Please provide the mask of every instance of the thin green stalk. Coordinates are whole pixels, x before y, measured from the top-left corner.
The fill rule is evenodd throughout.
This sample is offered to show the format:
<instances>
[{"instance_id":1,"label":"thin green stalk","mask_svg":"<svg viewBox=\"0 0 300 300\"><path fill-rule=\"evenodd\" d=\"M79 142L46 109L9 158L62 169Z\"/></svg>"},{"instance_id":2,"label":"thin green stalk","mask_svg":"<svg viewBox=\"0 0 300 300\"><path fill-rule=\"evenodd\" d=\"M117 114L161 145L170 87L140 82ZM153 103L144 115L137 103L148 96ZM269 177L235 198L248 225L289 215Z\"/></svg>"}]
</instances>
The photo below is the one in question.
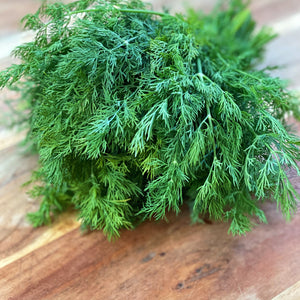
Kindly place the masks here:
<instances>
[{"instance_id":1,"label":"thin green stalk","mask_svg":"<svg viewBox=\"0 0 300 300\"><path fill-rule=\"evenodd\" d=\"M213 130L213 126L211 112L207 100L206 102L206 106L208 121L209 119L209 124L212 130ZM202 81L203 79L203 77L207 78L208 77L204 75L202 71L202 67L200 58L197 58L197 61L198 73L201 78ZM217 158L216 147L215 138L213 138L213 146L214 156L215 160ZM209 77L208 79L210 80Z\"/></svg>"},{"instance_id":2,"label":"thin green stalk","mask_svg":"<svg viewBox=\"0 0 300 300\"><path fill-rule=\"evenodd\" d=\"M212 120L211 113L208 103L206 101L206 108L208 116L209 124L212 130L213 130L214 127L213 126ZM215 160L217 158L216 147L215 138L211 139L213 140L213 146L214 156Z\"/></svg>"},{"instance_id":3,"label":"thin green stalk","mask_svg":"<svg viewBox=\"0 0 300 300\"><path fill-rule=\"evenodd\" d=\"M155 15L163 17L174 17L169 14L168 14L161 12L153 11L149 10L131 9L125 9L117 8L115 7L116 10L122 12L129 13L133 13L146 14ZM101 11L104 9L86 9L82 10L77 10L69 13L69 15L71 15L83 13L93 12L97 11Z\"/></svg>"}]
</instances>

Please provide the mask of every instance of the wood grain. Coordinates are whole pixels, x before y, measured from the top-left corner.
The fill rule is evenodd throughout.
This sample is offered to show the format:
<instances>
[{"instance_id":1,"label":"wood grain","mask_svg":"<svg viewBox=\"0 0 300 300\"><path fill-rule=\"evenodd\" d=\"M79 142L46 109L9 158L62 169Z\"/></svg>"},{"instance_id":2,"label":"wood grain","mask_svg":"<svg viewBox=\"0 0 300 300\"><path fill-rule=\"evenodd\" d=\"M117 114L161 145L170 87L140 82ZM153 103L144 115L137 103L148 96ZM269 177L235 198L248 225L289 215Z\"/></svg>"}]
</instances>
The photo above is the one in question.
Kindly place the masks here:
<instances>
[{"instance_id":1,"label":"wood grain","mask_svg":"<svg viewBox=\"0 0 300 300\"><path fill-rule=\"evenodd\" d=\"M122 236L116 243L110 243L98 232L82 235L77 228L33 251L0 269L0 294L5 299L57 299L107 299L198 299L245 299L246 295L252 299L270 299L292 285L296 278L300 278L300 259L299 255L300 247L298 240L300 221L299 213L291 223L286 224L273 205L268 204L266 208L268 212L269 225L262 225L245 237L232 237L227 234L228 225L222 224L194 226L189 225L189 215L187 209L177 218L170 216L170 222L145 223L133 232L123 232Z\"/></svg>"},{"instance_id":2,"label":"wood grain","mask_svg":"<svg viewBox=\"0 0 300 300\"><path fill-rule=\"evenodd\" d=\"M274 300L299 300L300 298L300 281L298 282L281 293L277 296L272 299Z\"/></svg>"},{"instance_id":3,"label":"wood grain","mask_svg":"<svg viewBox=\"0 0 300 300\"><path fill-rule=\"evenodd\" d=\"M291 222L285 222L273 203L264 203L269 224L259 226L246 236L234 237L227 234L228 224L214 222L213 224L191 225L187 208L178 216L169 215L169 222L146 222L133 231L123 231L120 239L109 244L101 232L81 233L75 212L69 212L59 217L52 226L34 229L27 222L26 213L38 209L38 203L26 194L26 188L21 187L22 183L28 180L32 171L37 166L37 157L25 155L17 145L23 138L24 132L11 131L1 126L0 131L0 299L32 300L39 299L96 299L146 299L255 300L300 300L300 213L297 212ZM251 9L260 26L270 24L282 35L269 45L266 55L266 64L285 64L286 68L278 70L275 74L290 80L290 87L300 89L300 20L298 16L300 12L300 0L254 0L251 5ZM6 42L8 32L19 38L16 21L20 16L36 9L38 3L34 0L1 0L0 7L0 44L9 46ZM153 1L155 7L172 5L174 10L183 10L180 1ZM204 0L190 4L209 10L214 1ZM291 179L296 189L300 192L300 179L291 173ZM0 56L0 69L6 67L12 61ZM8 96L7 91L0 93L0 100ZM294 121L298 132L300 134L300 124ZM0 101L0 111L4 111L3 101Z\"/></svg>"}]
</instances>

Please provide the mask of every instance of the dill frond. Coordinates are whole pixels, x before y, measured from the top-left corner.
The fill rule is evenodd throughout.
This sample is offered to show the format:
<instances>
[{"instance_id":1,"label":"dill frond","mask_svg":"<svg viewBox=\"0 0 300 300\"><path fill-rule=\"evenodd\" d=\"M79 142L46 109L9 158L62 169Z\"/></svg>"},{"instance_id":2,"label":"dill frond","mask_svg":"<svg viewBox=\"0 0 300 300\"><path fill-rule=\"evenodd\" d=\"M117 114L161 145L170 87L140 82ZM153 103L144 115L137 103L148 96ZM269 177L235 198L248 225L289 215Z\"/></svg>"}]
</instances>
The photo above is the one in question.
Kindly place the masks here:
<instances>
[{"instance_id":1,"label":"dill frond","mask_svg":"<svg viewBox=\"0 0 300 300\"><path fill-rule=\"evenodd\" d=\"M35 187L31 194L42 199L40 210L28 216L35 227L51 222L53 214L72 206L78 209L80 218L86 227L103 230L109 238L118 236L121 228L131 228L145 218L163 219L168 211L179 213L184 201L190 205L193 220L200 220L199 215L208 214L210 218L231 221L230 232L242 235L253 227L253 215L263 222L267 220L259 204L266 199L274 200L288 220L291 216L299 196L287 177L288 168L300 172L296 162L299 158L299 139L290 133L284 119L287 112L299 116L295 100L281 79L272 77L266 70L260 70L255 67L262 58L265 44L275 36L265 28L257 32L250 12L242 0L231 0L225 10L219 8L207 15L191 10L184 15L154 12L139 0L126 1L112 0L81 0L66 4L60 3L44 4L36 13L23 17L24 28L37 31L35 39L16 48L13 53L21 62L0 73L0 87L17 88L23 92L20 102L27 112L28 140L33 142L39 153L40 166L34 177L45 185Z\"/></svg>"}]
</instances>

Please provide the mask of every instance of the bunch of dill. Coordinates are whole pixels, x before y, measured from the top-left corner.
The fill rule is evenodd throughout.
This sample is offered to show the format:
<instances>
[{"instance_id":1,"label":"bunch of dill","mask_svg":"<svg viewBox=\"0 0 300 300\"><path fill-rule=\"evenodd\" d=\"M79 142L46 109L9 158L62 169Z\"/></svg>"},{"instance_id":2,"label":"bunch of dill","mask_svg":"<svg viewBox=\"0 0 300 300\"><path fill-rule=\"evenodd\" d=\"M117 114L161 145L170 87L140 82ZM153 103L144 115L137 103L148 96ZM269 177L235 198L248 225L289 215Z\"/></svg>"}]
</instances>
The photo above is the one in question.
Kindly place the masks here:
<instances>
[{"instance_id":1,"label":"bunch of dill","mask_svg":"<svg viewBox=\"0 0 300 300\"><path fill-rule=\"evenodd\" d=\"M250 230L253 224L251 217L256 215L262 223L267 221L259 204L266 199L274 200L288 219L295 206L298 195L288 179L286 171L291 168L300 173L296 162L299 158L298 139L287 131L285 116L287 112L299 113L294 100L280 79L271 77L267 71L253 68L262 56L265 44L274 37L267 29L255 32L255 23L243 0L231 0L225 10L218 7L209 16L192 10L182 16L148 10L144 3L134 0L126 2L117 0L81 0L67 4L60 3L44 4L37 12L24 18L25 28L36 31L35 40L17 47L13 54L22 61L10 67L0 74L0 87L18 88L22 93L21 101L29 127L28 138L35 146L40 156L40 166L33 176L40 183L32 191L32 195L42 198L39 211L28 215L34 226L50 223L54 213L71 206L77 209L84 225L92 229L102 229L109 238L119 235L120 228L130 228L145 218L163 219L167 211L179 212L184 201L190 205L192 221L197 221L201 215L208 214L211 219L231 220L230 233L242 234Z\"/></svg>"}]
</instances>

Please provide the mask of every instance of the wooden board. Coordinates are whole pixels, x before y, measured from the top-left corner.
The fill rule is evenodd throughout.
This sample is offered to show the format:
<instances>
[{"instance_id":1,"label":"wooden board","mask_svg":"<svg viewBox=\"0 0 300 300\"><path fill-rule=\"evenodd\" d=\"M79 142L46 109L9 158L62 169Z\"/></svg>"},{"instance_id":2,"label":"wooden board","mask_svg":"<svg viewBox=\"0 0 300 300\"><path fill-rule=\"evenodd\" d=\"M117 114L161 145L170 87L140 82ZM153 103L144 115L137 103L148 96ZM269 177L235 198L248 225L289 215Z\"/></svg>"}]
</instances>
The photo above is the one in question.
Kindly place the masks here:
<instances>
[{"instance_id":1,"label":"wooden board","mask_svg":"<svg viewBox=\"0 0 300 300\"><path fill-rule=\"evenodd\" d=\"M296 213L292 221L286 224L274 204L266 203L264 207L267 212L268 225L260 225L244 237L233 237L227 234L228 224L218 223L191 226L188 211L185 207L179 216L169 215L169 222L146 222L133 231L123 231L120 239L110 244L100 232L81 234L75 213L70 212L63 215L52 226L33 229L26 220L26 213L37 209L39 203L29 198L21 184L30 178L31 172L36 165L37 157L25 155L17 145L22 139L25 133L7 130L2 126L0 130L0 299L83 299L177 299L264 300L273 299L280 300L300 299L300 212ZM290 80L292 88L300 90L300 0L257 0L252 2L251 8L260 25L265 23L274 26L281 34L280 38L271 43L267 50L266 60L268 64L285 64L286 68L275 73ZM7 22L13 16L22 15L36 8L36 0L26 0L29 6L19 6L15 11L15 5L21 1L1 0L0 7L0 43L6 45L7 36L2 28L8 26L12 37L25 38L17 32L18 25ZM8 58L0 56L0 69L11 63ZM300 179L291 174L294 186L300 191ZM212 4L208 0L194 4L208 9ZM172 9L182 9L178 0ZM1 92L0 99L6 98L6 94ZM155 6L161 6L162 2L156 1ZM300 127L297 123L299 134Z\"/></svg>"}]
</instances>

